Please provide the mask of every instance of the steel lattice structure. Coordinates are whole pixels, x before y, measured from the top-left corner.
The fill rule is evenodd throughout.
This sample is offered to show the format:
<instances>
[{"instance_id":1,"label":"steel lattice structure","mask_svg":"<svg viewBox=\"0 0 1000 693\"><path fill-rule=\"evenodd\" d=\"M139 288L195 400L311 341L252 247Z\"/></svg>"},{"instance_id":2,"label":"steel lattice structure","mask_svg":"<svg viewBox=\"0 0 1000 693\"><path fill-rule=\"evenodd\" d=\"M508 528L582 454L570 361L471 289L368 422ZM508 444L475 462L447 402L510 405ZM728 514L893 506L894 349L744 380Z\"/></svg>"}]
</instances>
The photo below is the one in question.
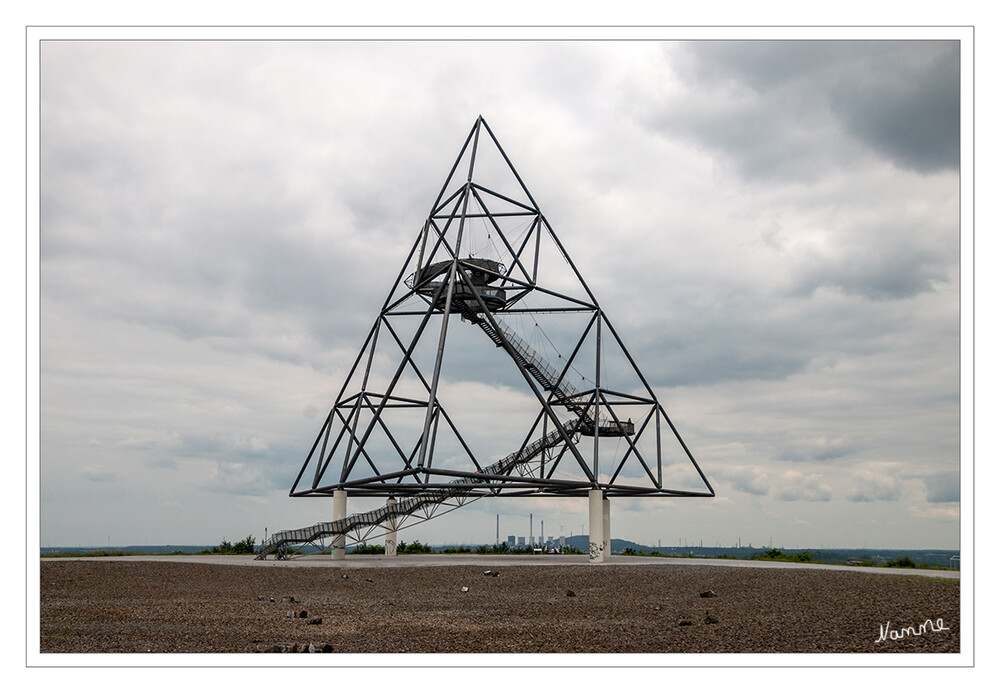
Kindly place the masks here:
<instances>
[{"instance_id":1,"label":"steel lattice structure","mask_svg":"<svg viewBox=\"0 0 1000 693\"><path fill-rule=\"evenodd\" d=\"M451 509L481 496L583 496L597 487L607 496L714 497L712 487L594 295L484 119L479 117L470 131L290 490L292 497L329 496L341 488L353 496L402 498L392 517L430 516L432 508ZM446 374L449 359L462 361L467 367L504 369L512 388L537 405L537 412L515 451L496 462L485 456L476 440L461 433L462 423L446 409L445 389L463 381L461 372ZM557 355L555 364L510 323L533 324ZM496 400L495 389L471 405L463 395L463 416ZM561 343L557 346L538 321L543 319ZM687 489L664 481L679 474ZM452 316L479 329L459 328ZM387 521L372 516L365 527ZM504 366L497 365L496 354L505 355Z\"/></svg>"}]
</instances>

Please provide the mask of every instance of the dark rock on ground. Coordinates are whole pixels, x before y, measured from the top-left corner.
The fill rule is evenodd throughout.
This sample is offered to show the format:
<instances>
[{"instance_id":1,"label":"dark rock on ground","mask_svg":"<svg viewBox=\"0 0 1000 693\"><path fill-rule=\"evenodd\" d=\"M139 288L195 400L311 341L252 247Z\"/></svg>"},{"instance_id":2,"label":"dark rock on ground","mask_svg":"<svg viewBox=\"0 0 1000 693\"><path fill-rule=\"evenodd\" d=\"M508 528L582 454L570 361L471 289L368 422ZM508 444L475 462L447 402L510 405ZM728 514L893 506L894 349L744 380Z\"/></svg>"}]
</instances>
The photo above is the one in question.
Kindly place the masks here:
<instances>
[{"instance_id":1,"label":"dark rock on ground","mask_svg":"<svg viewBox=\"0 0 1000 693\"><path fill-rule=\"evenodd\" d=\"M517 653L828 652L960 652L960 580L834 570L682 565L651 562L647 565L509 565L502 580L480 582L474 591L462 594L454 585L471 584L485 569L460 562L447 566L352 567L353 577L374 579L361 590L341 578L343 566L266 564L238 565L174 561L41 559L40 564L40 651L48 652L244 652L267 649L274 643L330 643L333 652ZM299 618L287 619L283 609L266 608L256 596L293 594L317 614L337 615L314 626ZM879 641L879 625L900 629L940 618L948 630ZM714 600L712 614L720 623L679 628L674 624L706 612L699 594L710 583L723 598ZM562 598L553 586L567 583L587 586L575 599Z\"/></svg>"}]
</instances>

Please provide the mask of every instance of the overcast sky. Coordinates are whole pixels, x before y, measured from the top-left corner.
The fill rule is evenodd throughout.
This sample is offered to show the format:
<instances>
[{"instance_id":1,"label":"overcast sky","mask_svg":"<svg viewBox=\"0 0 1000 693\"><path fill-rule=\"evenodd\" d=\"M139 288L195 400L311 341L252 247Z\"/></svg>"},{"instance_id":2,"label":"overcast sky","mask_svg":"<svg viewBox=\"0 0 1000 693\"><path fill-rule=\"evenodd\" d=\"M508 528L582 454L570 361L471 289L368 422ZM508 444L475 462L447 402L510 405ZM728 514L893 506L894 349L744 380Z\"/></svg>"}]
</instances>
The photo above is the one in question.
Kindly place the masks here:
<instances>
[{"instance_id":1,"label":"overcast sky","mask_svg":"<svg viewBox=\"0 0 1000 693\"><path fill-rule=\"evenodd\" d=\"M330 519L329 500L288 498L288 491L474 120L483 114L717 491L717 498L614 500L611 534L639 542L958 549L959 543L959 45L950 41L452 42L47 42L41 49L40 416L40 530L42 546L215 543ZM491 544L499 512L501 536L528 534L528 512L553 535L585 532L585 499L484 500L408 531L402 540ZM456 387L503 394L513 411L520 395L481 369L467 368ZM514 412L491 427L487 449L515 450L525 432Z\"/></svg>"}]
</instances>

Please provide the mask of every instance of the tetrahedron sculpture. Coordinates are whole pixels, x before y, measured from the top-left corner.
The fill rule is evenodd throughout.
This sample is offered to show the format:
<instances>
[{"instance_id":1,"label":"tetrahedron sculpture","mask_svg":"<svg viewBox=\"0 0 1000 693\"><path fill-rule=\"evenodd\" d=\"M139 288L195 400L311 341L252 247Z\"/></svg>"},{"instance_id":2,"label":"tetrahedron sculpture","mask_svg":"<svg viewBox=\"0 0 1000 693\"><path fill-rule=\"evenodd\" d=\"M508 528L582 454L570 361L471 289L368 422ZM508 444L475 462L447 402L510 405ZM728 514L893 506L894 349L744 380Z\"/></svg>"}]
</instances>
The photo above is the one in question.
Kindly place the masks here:
<instances>
[{"instance_id":1,"label":"tetrahedron sculpture","mask_svg":"<svg viewBox=\"0 0 1000 693\"><path fill-rule=\"evenodd\" d=\"M711 497L715 493L604 311L484 119L477 118L291 488L291 497L332 496L337 492L397 499L389 511L379 510L335 530L362 540L389 520L396 529L484 496L586 496L596 489L606 496ZM512 435L509 421L523 428Z\"/></svg>"}]
</instances>

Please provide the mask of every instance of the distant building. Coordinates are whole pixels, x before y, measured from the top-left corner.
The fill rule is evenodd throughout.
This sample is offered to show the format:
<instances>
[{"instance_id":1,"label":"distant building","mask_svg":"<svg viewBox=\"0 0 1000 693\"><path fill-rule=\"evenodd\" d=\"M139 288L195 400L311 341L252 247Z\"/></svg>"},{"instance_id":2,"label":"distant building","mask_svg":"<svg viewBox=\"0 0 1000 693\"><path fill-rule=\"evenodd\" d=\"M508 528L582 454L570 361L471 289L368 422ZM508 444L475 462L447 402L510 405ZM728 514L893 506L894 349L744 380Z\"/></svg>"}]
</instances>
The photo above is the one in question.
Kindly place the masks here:
<instances>
[{"instance_id":1,"label":"distant building","mask_svg":"<svg viewBox=\"0 0 1000 693\"><path fill-rule=\"evenodd\" d=\"M515 544L516 537L513 535L509 535L507 538L507 545L510 546L514 546Z\"/></svg>"},{"instance_id":2,"label":"distant building","mask_svg":"<svg viewBox=\"0 0 1000 693\"><path fill-rule=\"evenodd\" d=\"M524 536L521 536L517 537L517 546L525 546L525 538Z\"/></svg>"}]
</instances>

